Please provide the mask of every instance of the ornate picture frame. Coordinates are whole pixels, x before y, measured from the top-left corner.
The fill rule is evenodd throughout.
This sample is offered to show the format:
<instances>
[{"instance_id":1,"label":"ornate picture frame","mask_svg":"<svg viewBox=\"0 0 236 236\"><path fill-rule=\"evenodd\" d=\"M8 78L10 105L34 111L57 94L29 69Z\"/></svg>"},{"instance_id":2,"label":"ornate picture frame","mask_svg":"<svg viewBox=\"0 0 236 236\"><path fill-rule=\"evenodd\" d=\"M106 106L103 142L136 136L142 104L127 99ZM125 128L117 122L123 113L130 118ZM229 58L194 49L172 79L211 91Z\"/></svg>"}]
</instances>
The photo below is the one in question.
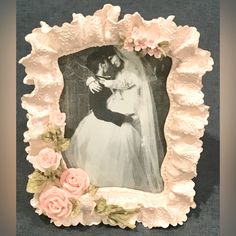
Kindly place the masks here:
<instances>
[{"instance_id":1,"label":"ornate picture frame","mask_svg":"<svg viewBox=\"0 0 236 236\"><path fill-rule=\"evenodd\" d=\"M176 26L173 15L165 19L161 17L146 22L138 13L124 15L123 19L119 20L120 7L106 4L103 8L97 11L91 16L84 16L80 14L73 14L73 19L71 23L64 23L61 27L57 26L51 27L44 22L40 22L41 27L33 30L25 39L30 43L32 48L31 53L19 61L24 66L27 75L24 79L24 83L28 85L34 85L34 90L29 94L25 94L22 98L22 107L27 110L27 124L28 130L24 134L24 141L30 144L26 149L27 159L36 170L29 176L27 191L34 194L30 204L36 209L36 213L47 215L56 226L95 225L102 223L114 226L134 228L136 222L141 222L146 228L161 227L166 228L170 225L175 226L186 221L190 208L195 208L194 195L195 195L193 178L197 175L196 169L202 148L202 142L200 138L204 135L204 130L209 115L208 106L204 104L202 88L202 76L208 71L212 71L213 61L210 52L198 47L200 34L195 27L185 26ZM100 47L107 45L117 45L129 51L137 51L158 58L166 55L172 59L171 69L167 79L166 88L170 103L169 110L164 127L164 134L166 142L166 153L161 168L161 175L165 186L161 193L151 193L138 190L116 187L98 187L90 183L88 174L80 168L68 168L62 154L68 147L69 141L65 136L66 114L61 112L59 103L64 85L63 76L58 64L58 59L63 56L75 53L93 47Z\"/></svg>"}]
</instances>

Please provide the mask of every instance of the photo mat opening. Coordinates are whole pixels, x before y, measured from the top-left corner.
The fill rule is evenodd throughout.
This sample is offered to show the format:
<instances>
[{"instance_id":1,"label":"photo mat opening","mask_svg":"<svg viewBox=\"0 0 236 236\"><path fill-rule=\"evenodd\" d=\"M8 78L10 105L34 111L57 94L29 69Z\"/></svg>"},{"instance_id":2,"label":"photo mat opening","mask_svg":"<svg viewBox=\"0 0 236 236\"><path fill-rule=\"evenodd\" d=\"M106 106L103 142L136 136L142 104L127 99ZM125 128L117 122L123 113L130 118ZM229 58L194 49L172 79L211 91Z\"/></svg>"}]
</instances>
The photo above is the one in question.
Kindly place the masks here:
<instances>
[{"instance_id":1,"label":"photo mat opening","mask_svg":"<svg viewBox=\"0 0 236 236\"><path fill-rule=\"evenodd\" d=\"M60 102L60 108L66 115L65 137L69 138L73 141L73 145L78 141L79 145L70 149L64 156L65 160L70 167L80 167L88 172L92 183L101 187L125 187L144 191L157 193L163 191L163 181L160 174L161 165L166 152L166 143L164 133L164 125L169 109L169 100L166 88L166 81L170 71L172 63L171 58L167 57L159 59L149 56L141 56L136 53L131 53L117 47L111 45L100 47L90 48L79 52L61 57L58 61L64 80L64 88L61 95ZM108 61L108 68L112 63L112 56L117 55L124 63L123 68L119 71L109 70L104 73L102 79L109 80L110 84L117 80L122 80L121 87L110 88L110 97L105 96L96 96L102 91L94 91L94 101L107 99L112 105L108 110L125 115L134 114L132 122L122 122L122 124L116 124L108 117L104 118L104 114L96 115L91 108L91 98L93 93L89 90L92 82L87 79L95 76L96 72L89 70L88 62L89 55L97 54L100 58L97 64L101 63L100 59L103 58ZM68 155L69 153L73 155L73 162ZM84 150L82 153L78 150L82 147ZM125 80L129 81L128 86ZM92 108L95 106L100 105L96 103ZM100 113L105 112L102 109Z\"/></svg>"}]
</instances>

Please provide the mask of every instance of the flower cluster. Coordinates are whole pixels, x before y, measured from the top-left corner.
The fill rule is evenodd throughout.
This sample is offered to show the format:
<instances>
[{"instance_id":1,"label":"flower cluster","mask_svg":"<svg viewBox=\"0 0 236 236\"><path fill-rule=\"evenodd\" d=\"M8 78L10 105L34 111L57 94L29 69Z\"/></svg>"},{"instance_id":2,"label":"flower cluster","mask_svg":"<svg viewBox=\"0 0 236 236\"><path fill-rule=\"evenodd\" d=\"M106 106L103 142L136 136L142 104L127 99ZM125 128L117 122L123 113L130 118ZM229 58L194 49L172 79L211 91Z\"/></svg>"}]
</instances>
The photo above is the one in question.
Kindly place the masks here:
<instances>
[{"instance_id":1,"label":"flower cluster","mask_svg":"<svg viewBox=\"0 0 236 236\"><path fill-rule=\"evenodd\" d=\"M55 186L51 186L47 188L43 189L39 196L39 207L42 211L44 213L49 217L54 220L58 220L63 219L69 216L73 213L73 205L76 200L85 193L89 186L89 179L87 174L82 170L78 168L70 168L62 172L60 179L61 187Z\"/></svg>"},{"instance_id":2,"label":"flower cluster","mask_svg":"<svg viewBox=\"0 0 236 236\"><path fill-rule=\"evenodd\" d=\"M29 176L29 180L27 186L27 191L35 194L31 204L36 208L36 212L40 214L44 214L51 218L55 222L64 222L69 217L73 216L78 215L79 211L79 201L81 196L87 192L90 185L89 177L86 172L79 168L67 168L63 161L61 153L57 152L53 149L47 147L42 149L36 156L32 156L28 157L29 160L33 165L35 169L34 173Z\"/></svg>"},{"instance_id":3,"label":"flower cluster","mask_svg":"<svg viewBox=\"0 0 236 236\"><path fill-rule=\"evenodd\" d=\"M124 46L123 44L124 49L125 49L130 52L135 51L139 52L144 56L148 54L148 55L153 56L156 58L160 58L162 56L166 56L169 43L167 41L159 42L156 38L156 40L143 31L137 27L134 27L130 37L127 37L124 41Z\"/></svg>"},{"instance_id":4,"label":"flower cluster","mask_svg":"<svg viewBox=\"0 0 236 236\"><path fill-rule=\"evenodd\" d=\"M85 171L79 168L67 168L60 153L51 148L47 147L41 150L37 155L28 157L28 159L34 166L35 170L29 177L27 185L27 192L34 193L34 197L31 200L31 205L35 208L36 213L48 216L55 225L58 226L64 225L65 226L76 225L82 222L86 219L91 219L95 222L106 222L112 225L119 225L123 227L135 228L135 223L130 221L134 213L137 213L137 209L127 210L119 206L107 204L105 199L96 197L97 187L90 184L89 176Z\"/></svg>"}]
</instances>

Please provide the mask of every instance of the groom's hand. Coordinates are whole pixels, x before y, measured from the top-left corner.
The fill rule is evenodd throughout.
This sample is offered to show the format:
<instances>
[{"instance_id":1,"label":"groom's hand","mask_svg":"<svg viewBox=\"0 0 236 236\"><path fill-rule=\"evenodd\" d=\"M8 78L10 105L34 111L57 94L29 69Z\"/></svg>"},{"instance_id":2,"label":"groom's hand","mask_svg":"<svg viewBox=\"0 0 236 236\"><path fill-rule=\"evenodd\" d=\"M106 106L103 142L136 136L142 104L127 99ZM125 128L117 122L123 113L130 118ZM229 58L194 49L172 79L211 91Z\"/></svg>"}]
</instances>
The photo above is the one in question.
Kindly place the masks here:
<instances>
[{"instance_id":1,"label":"groom's hand","mask_svg":"<svg viewBox=\"0 0 236 236\"><path fill-rule=\"evenodd\" d=\"M102 89L101 85L96 81L94 81L90 83L89 86L90 91L94 94L96 92L100 92Z\"/></svg>"}]
</instances>

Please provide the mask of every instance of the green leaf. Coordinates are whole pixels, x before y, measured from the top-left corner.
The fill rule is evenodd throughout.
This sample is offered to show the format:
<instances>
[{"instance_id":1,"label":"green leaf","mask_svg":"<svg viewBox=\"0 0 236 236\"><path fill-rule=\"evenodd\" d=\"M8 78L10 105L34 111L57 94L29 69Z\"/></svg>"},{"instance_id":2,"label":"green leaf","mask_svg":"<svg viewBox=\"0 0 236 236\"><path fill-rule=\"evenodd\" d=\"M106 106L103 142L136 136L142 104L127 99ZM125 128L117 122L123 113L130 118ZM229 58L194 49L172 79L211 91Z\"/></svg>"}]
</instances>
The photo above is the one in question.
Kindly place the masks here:
<instances>
[{"instance_id":1,"label":"green leaf","mask_svg":"<svg viewBox=\"0 0 236 236\"><path fill-rule=\"evenodd\" d=\"M79 200L75 200L77 201L72 201L72 206L73 204L72 209L71 216L74 217L78 216L80 212L80 204Z\"/></svg>"},{"instance_id":2,"label":"green leaf","mask_svg":"<svg viewBox=\"0 0 236 236\"><path fill-rule=\"evenodd\" d=\"M98 189L98 187L94 185L90 184L88 191L88 193L92 195L93 197L95 195Z\"/></svg>"},{"instance_id":3,"label":"green leaf","mask_svg":"<svg viewBox=\"0 0 236 236\"><path fill-rule=\"evenodd\" d=\"M50 168L48 169L46 169L42 174L47 177L50 178L53 176L55 171Z\"/></svg>"},{"instance_id":4,"label":"green leaf","mask_svg":"<svg viewBox=\"0 0 236 236\"><path fill-rule=\"evenodd\" d=\"M159 45L157 46L162 47L168 47L169 46L169 42L167 41L163 41L157 44Z\"/></svg>"},{"instance_id":5,"label":"green leaf","mask_svg":"<svg viewBox=\"0 0 236 236\"><path fill-rule=\"evenodd\" d=\"M68 139L63 138L59 139L55 147L55 151L63 152L64 151L69 147L69 143L70 143L69 139Z\"/></svg>"},{"instance_id":6,"label":"green leaf","mask_svg":"<svg viewBox=\"0 0 236 236\"><path fill-rule=\"evenodd\" d=\"M104 213L106 209L106 200L103 198L101 198L97 200L96 203L95 211L100 214Z\"/></svg>"},{"instance_id":7,"label":"green leaf","mask_svg":"<svg viewBox=\"0 0 236 236\"><path fill-rule=\"evenodd\" d=\"M59 127L53 126L54 127L49 127L47 131L41 135L41 139L44 141L53 145L55 151L57 152L61 152L65 151L68 147L70 142L69 139L63 137L61 129Z\"/></svg>"},{"instance_id":8,"label":"green leaf","mask_svg":"<svg viewBox=\"0 0 236 236\"><path fill-rule=\"evenodd\" d=\"M47 177L43 175L43 173L38 170L35 170L30 176L29 174L27 186L26 188L27 192L32 193L40 193L43 188L47 182L48 180L48 178Z\"/></svg>"},{"instance_id":9,"label":"green leaf","mask_svg":"<svg viewBox=\"0 0 236 236\"><path fill-rule=\"evenodd\" d=\"M120 225L126 227L128 227L132 229L135 228L135 224L131 224L130 222L130 218L135 214L138 213L139 209L138 208L132 209L124 209L124 208L117 205L109 204L107 204L105 199L103 198L101 198L96 201L96 203L95 212L98 214L106 221L111 225L115 226L116 225Z\"/></svg>"}]
</instances>

